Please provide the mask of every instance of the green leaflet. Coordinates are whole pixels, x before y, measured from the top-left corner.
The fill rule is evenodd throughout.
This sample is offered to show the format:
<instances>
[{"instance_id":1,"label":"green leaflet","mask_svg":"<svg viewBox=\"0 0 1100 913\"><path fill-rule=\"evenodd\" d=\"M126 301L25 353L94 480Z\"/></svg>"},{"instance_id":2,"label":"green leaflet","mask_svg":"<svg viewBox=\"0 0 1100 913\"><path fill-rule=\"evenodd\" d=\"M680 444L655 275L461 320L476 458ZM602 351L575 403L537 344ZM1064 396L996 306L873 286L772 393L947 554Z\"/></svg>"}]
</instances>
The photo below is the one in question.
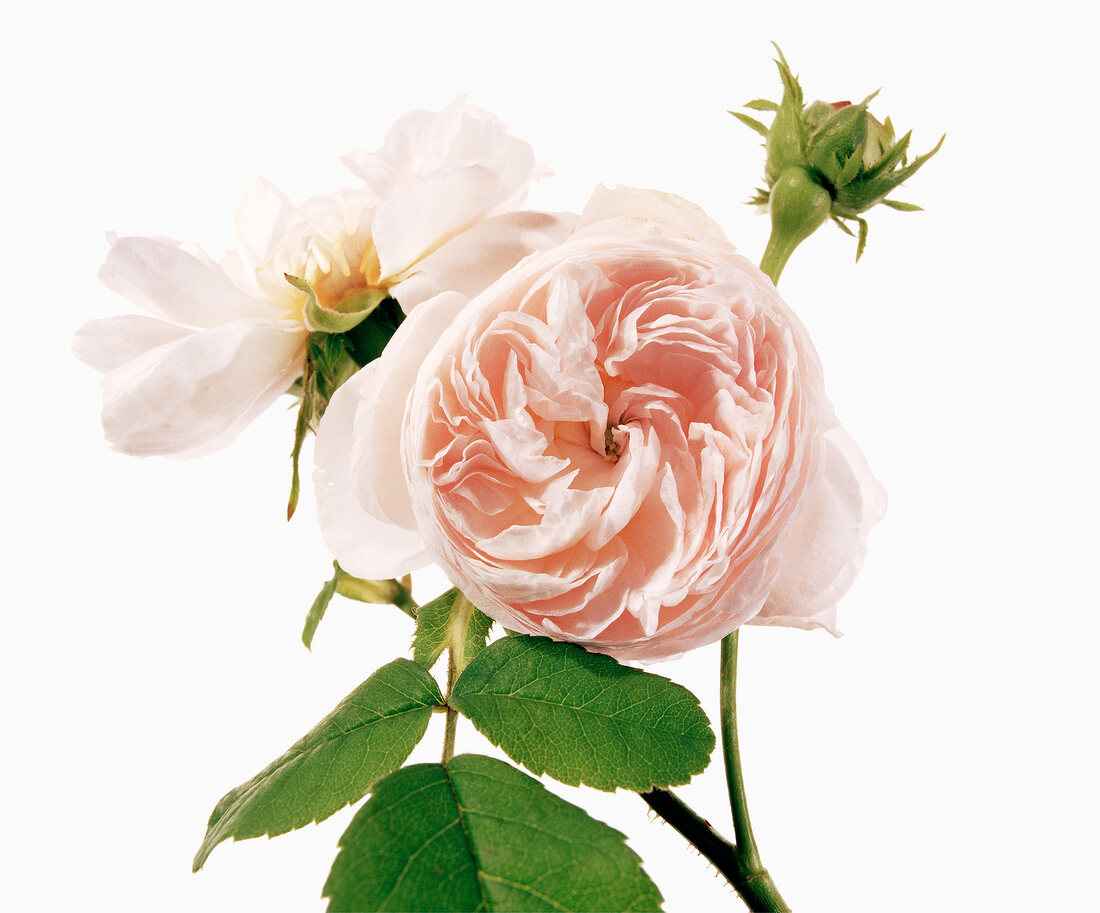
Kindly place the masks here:
<instances>
[{"instance_id":1,"label":"green leaflet","mask_svg":"<svg viewBox=\"0 0 1100 913\"><path fill-rule=\"evenodd\" d=\"M580 647L526 635L495 640L470 664L456 683L450 704L470 719L482 734L536 774L547 773L564 783L587 785L601 790L627 789L640 792L684 783L706 767L716 740L698 700L689 690L663 677L619 664L612 657L588 652Z\"/></svg>"},{"instance_id":2,"label":"green leaflet","mask_svg":"<svg viewBox=\"0 0 1100 913\"><path fill-rule=\"evenodd\" d=\"M437 684L423 668L405 659L397 659L378 670L340 703L317 726L259 774L227 794L217 804L209 820L208 829L194 861L194 871L200 869L215 846L227 838L244 839L264 835L275 836L325 818L363 796L377 780L398 768L423 736L434 707L444 702Z\"/></svg>"},{"instance_id":3,"label":"green leaflet","mask_svg":"<svg viewBox=\"0 0 1100 913\"><path fill-rule=\"evenodd\" d=\"M484 647L493 621L466 600L457 589L452 588L434 600L420 607L417 612L417 625L413 643L413 660L425 668L430 669L450 643L452 627L465 632L460 641L463 654L459 659L459 666L463 667L481 652Z\"/></svg>"},{"instance_id":4,"label":"green leaflet","mask_svg":"<svg viewBox=\"0 0 1100 913\"><path fill-rule=\"evenodd\" d=\"M475 755L461 755L444 764L419 764L402 769L379 782L340 840L340 849L324 888L330 911L394 910L409 911L659 911L662 898L620 833L547 791L539 782L502 761Z\"/></svg>"}]
</instances>

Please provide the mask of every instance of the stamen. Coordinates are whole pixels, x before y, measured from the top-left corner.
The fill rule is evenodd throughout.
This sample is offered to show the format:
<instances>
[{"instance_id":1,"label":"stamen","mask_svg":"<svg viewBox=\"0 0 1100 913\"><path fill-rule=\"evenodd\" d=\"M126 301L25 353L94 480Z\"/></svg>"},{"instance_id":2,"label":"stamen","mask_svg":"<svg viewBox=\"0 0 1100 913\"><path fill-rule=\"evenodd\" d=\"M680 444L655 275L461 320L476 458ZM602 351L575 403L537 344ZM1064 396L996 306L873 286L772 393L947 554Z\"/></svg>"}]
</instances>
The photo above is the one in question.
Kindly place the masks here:
<instances>
[{"instance_id":1,"label":"stamen","mask_svg":"<svg viewBox=\"0 0 1100 913\"><path fill-rule=\"evenodd\" d=\"M613 433L613 426L608 425L605 431L605 460L612 463L617 462L620 456L620 445L614 440Z\"/></svg>"}]
</instances>

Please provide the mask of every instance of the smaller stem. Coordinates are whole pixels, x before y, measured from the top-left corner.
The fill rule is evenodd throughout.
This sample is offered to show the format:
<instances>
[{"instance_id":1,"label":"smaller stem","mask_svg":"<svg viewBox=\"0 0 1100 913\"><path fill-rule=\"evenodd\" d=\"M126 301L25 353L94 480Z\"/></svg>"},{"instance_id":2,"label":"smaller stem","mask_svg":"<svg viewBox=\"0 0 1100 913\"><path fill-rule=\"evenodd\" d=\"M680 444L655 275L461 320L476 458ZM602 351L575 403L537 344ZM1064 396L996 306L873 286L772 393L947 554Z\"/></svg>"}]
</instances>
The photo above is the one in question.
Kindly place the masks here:
<instances>
[{"instance_id":1,"label":"smaller stem","mask_svg":"<svg viewBox=\"0 0 1100 913\"><path fill-rule=\"evenodd\" d=\"M415 621L417 612L420 606L415 602L407 591L403 590L393 598L393 604L403 612Z\"/></svg>"},{"instance_id":2,"label":"smaller stem","mask_svg":"<svg viewBox=\"0 0 1100 913\"><path fill-rule=\"evenodd\" d=\"M760 264L760 268L776 285L784 267L793 251L793 247L783 248L773 235L769 240Z\"/></svg>"},{"instance_id":3,"label":"smaller stem","mask_svg":"<svg viewBox=\"0 0 1100 913\"><path fill-rule=\"evenodd\" d=\"M673 793L662 789L656 789L640 794L644 801L705 857L726 879L749 908L760 913L790 913L789 907L784 902L766 870L751 872L747 869L736 848L717 832L708 821L702 818Z\"/></svg>"},{"instance_id":4,"label":"smaller stem","mask_svg":"<svg viewBox=\"0 0 1100 913\"><path fill-rule=\"evenodd\" d=\"M717 868L730 884L736 886L743 881L746 874L743 866L736 854L736 848L717 832L707 820L702 818L671 791L657 788L640 795L650 808L675 829L713 865Z\"/></svg>"},{"instance_id":5,"label":"smaller stem","mask_svg":"<svg viewBox=\"0 0 1100 913\"><path fill-rule=\"evenodd\" d=\"M444 740L442 755L442 762L446 763L454 756L455 741L458 713L449 705L455 681L458 677L456 664L453 650L448 650L448 677L446 703L447 701Z\"/></svg>"},{"instance_id":6,"label":"smaller stem","mask_svg":"<svg viewBox=\"0 0 1100 913\"><path fill-rule=\"evenodd\" d=\"M736 842L739 854L751 872L763 868L752 829L748 808L739 749L736 714L736 686L738 629L721 640L720 700L721 731L727 784L731 807Z\"/></svg>"}]
</instances>

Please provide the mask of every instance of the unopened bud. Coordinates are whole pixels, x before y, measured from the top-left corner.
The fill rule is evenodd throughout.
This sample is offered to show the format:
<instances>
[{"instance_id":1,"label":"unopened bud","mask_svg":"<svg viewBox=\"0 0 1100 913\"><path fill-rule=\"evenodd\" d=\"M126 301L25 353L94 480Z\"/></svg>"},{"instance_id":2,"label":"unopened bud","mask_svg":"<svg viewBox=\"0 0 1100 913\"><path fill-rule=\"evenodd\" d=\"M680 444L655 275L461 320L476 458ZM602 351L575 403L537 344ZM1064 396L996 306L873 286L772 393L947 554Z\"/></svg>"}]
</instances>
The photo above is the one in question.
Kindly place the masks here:
<instances>
[{"instance_id":1,"label":"unopened bud","mask_svg":"<svg viewBox=\"0 0 1100 913\"><path fill-rule=\"evenodd\" d=\"M874 94L856 105L848 101L832 102L816 101L804 106L801 86L780 52L777 64L783 84L783 98L778 103L760 99L745 105L756 111L773 111L775 116L769 128L751 116L730 112L765 138L767 157L765 171L766 189L761 189L750 203L767 207L772 216L773 234L768 247L771 265L781 270L786 257L776 260L790 239L798 237L795 246L822 223L819 190L827 194L830 203L824 217L831 217L846 233L853 234L845 221L855 222L859 228L858 260L866 242L867 224L860 214L880 203L907 212L920 207L887 199L888 195L913 174L941 147L943 139L929 152L909 162L906 156L911 134L907 133L898 141L889 118L883 123L870 114L867 107ZM792 220L802 211L808 222L796 227ZM778 202L777 194L791 198ZM790 196L796 188L801 188L798 195Z\"/></svg>"}]
</instances>

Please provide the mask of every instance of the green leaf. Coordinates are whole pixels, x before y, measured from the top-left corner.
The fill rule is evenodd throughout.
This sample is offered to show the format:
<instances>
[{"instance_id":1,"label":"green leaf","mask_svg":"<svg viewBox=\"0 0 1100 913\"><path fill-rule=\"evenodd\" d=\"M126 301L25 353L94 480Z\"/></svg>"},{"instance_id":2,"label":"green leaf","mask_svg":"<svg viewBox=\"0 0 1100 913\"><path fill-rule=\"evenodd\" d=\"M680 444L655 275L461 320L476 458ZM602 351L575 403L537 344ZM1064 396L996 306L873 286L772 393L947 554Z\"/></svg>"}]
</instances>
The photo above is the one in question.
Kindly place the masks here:
<instances>
[{"instance_id":1,"label":"green leaf","mask_svg":"<svg viewBox=\"0 0 1100 913\"><path fill-rule=\"evenodd\" d=\"M452 588L437 598L421 606L417 612L416 629L413 640L413 660L426 669L430 669L440 657L447 644L452 606L461 594L457 589Z\"/></svg>"},{"instance_id":2,"label":"green leaf","mask_svg":"<svg viewBox=\"0 0 1100 913\"><path fill-rule=\"evenodd\" d=\"M622 788L638 792L685 783L706 767L716 741L697 699L689 690L663 677L620 664L609 656L588 652L577 646L528 636L503 638L489 645L461 675L450 699L451 706L468 717L482 734L536 774L546 773L569 785L583 784L602 790Z\"/></svg>"},{"instance_id":3,"label":"green leaf","mask_svg":"<svg viewBox=\"0 0 1100 913\"><path fill-rule=\"evenodd\" d=\"M334 561L335 575L326 582L312 604L306 619L302 634L302 642L307 648L311 648L311 643L317 628L325 613L328 606L336 592L340 574L338 564Z\"/></svg>"},{"instance_id":4,"label":"green leaf","mask_svg":"<svg viewBox=\"0 0 1100 913\"><path fill-rule=\"evenodd\" d=\"M730 114L762 136L766 138L768 134L768 128L759 121L749 116L736 111L730 110Z\"/></svg>"},{"instance_id":5,"label":"green leaf","mask_svg":"<svg viewBox=\"0 0 1100 913\"><path fill-rule=\"evenodd\" d=\"M398 659L381 668L344 699L327 717L279 758L254 777L225 795L217 804L209 820L207 833L194 860L194 871L200 869L214 848L227 838L244 839L264 835L275 836L325 818L363 796L376 781L398 768L423 736L434 707L444 703L437 684L423 668L405 659Z\"/></svg>"},{"instance_id":6,"label":"green leaf","mask_svg":"<svg viewBox=\"0 0 1100 913\"><path fill-rule=\"evenodd\" d=\"M417 610L417 626L413 642L413 660L429 670L455 637L459 637L462 655L456 658L463 667L473 659L484 647L493 621L474 607L457 589L453 588Z\"/></svg>"},{"instance_id":7,"label":"green leaf","mask_svg":"<svg viewBox=\"0 0 1100 913\"><path fill-rule=\"evenodd\" d=\"M406 911L659 911L662 898L622 834L546 790L539 782L501 761L478 755L461 755L444 764L420 764L401 769L380 782L340 839L340 848L322 894L330 899L329 911L395 910Z\"/></svg>"},{"instance_id":8,"label":"green leaf","mask_svg":"<svg viewBox=\"0 0 1100 913\"><path fill-rule=\"evenodd\" d=\"M463 658L463 663L467 664L473 661L484 649L493 624L493 620L474 607L466 631Z\"/></svg>"}]
</instances>

